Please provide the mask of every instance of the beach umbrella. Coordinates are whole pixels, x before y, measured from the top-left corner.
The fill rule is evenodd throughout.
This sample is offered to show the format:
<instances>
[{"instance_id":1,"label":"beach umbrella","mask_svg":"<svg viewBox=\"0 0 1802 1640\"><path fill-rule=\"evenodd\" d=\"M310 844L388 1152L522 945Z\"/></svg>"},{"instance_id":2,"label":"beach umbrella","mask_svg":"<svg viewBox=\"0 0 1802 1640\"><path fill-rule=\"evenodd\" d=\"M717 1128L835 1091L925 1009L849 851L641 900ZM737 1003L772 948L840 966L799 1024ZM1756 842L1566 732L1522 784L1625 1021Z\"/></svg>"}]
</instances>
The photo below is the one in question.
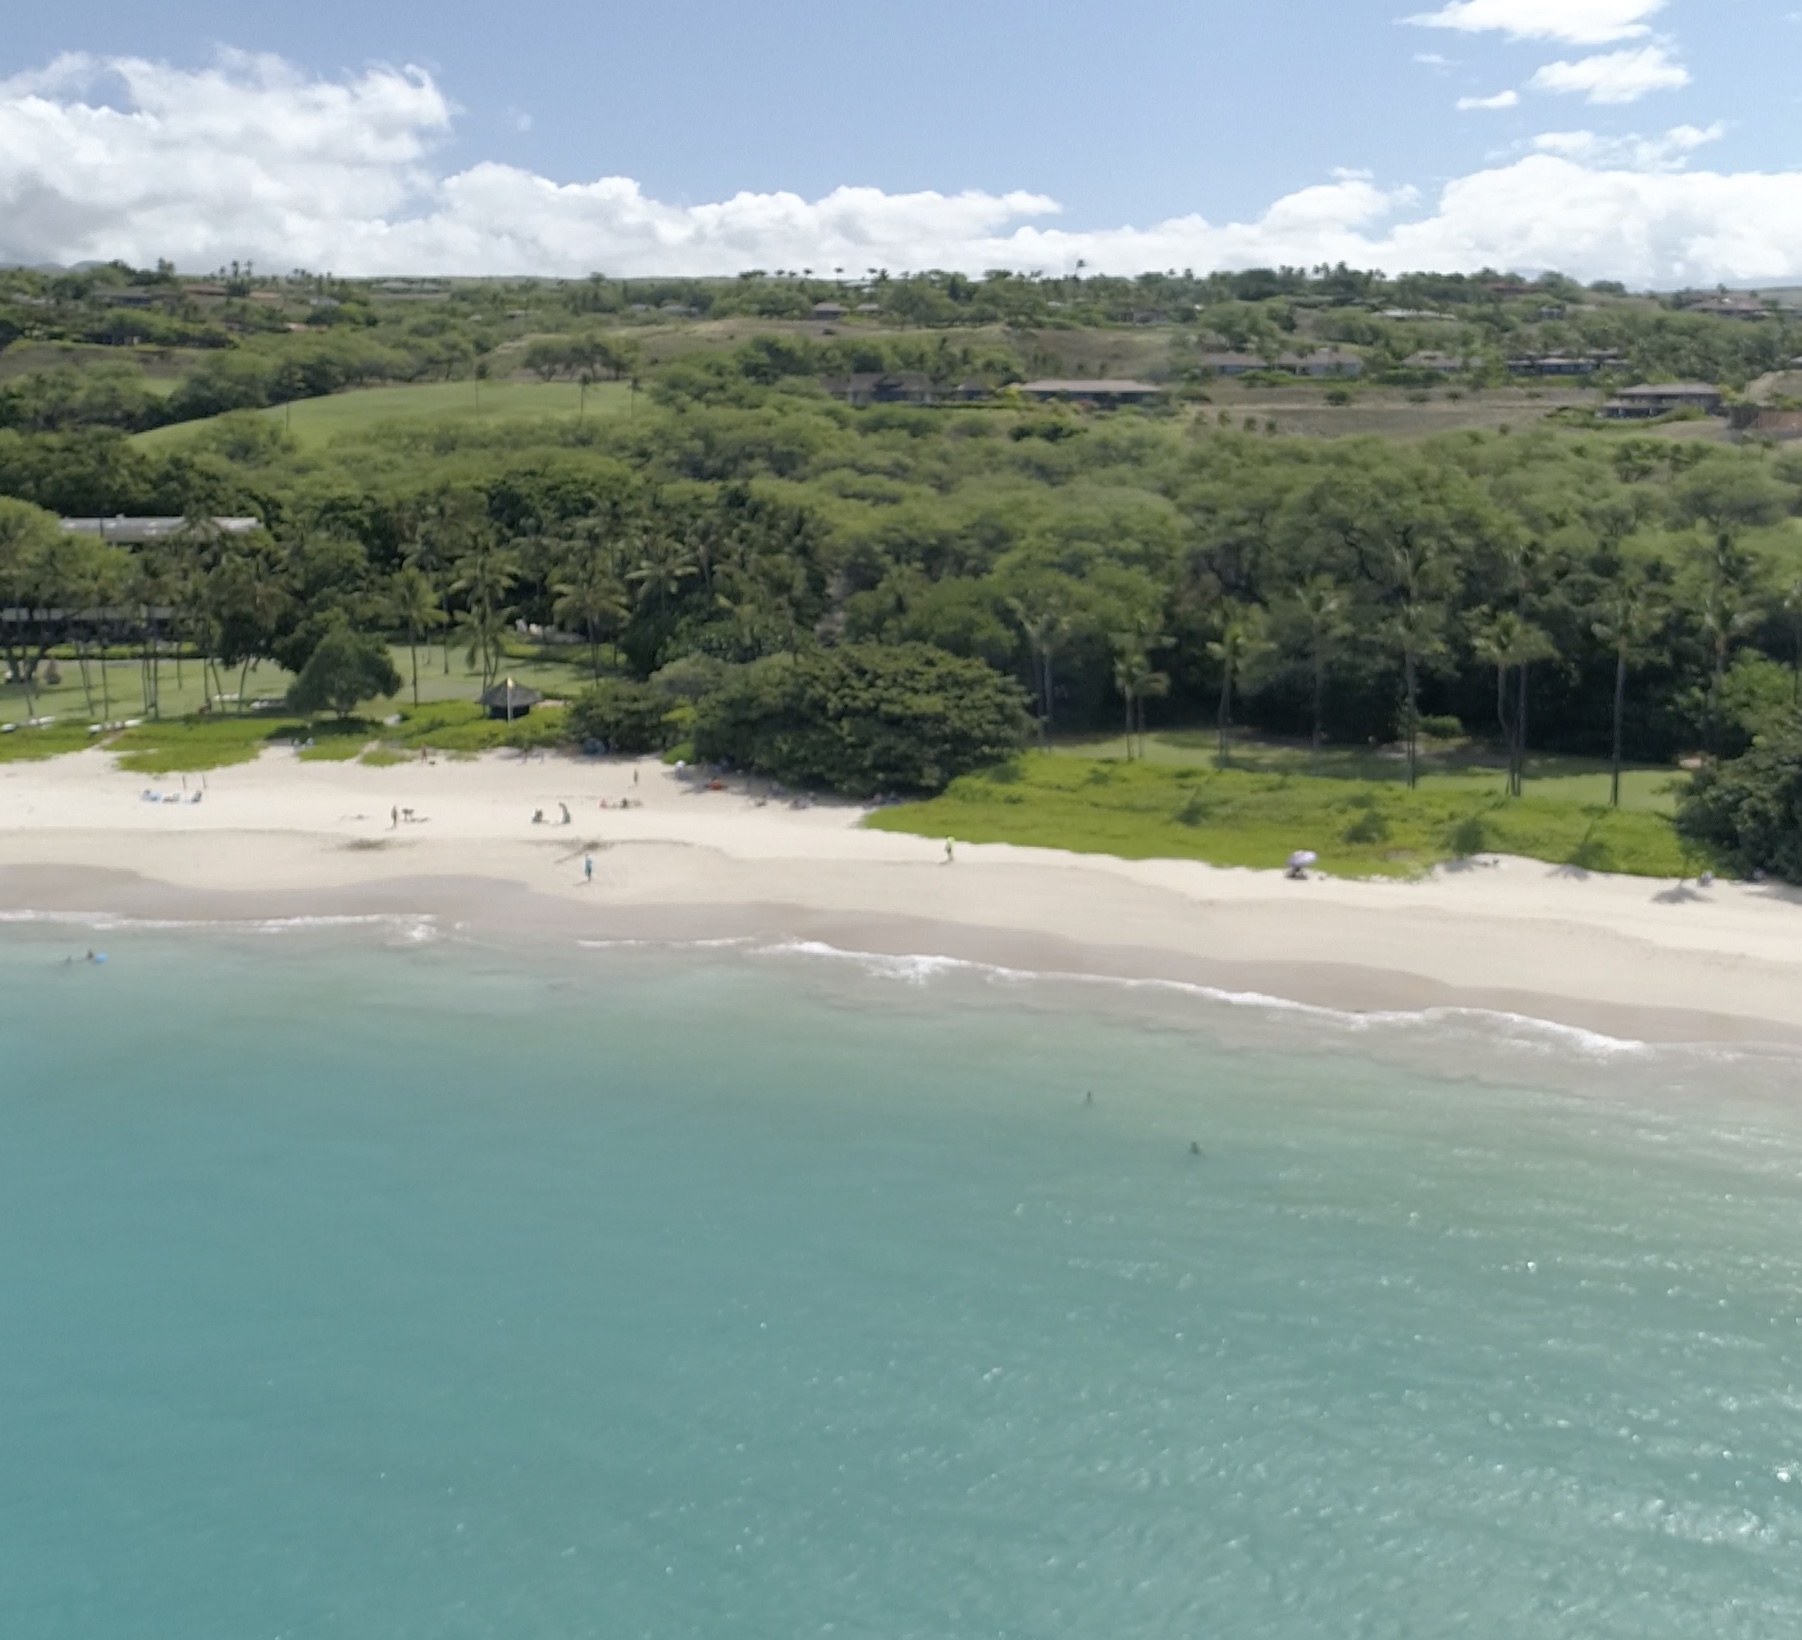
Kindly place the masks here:
<instances>
[{"instance_id":1,"label":"beach umbrella","mask_svg":"<svg viewBox=\"0 0 1802 1640\"><path fill-rule=\"evenodd\" d=\"M1288 861L1288 866L1292 869L1300 869L1316 864L1318 859L1317 852L1309 850L1298 850L1291 854Z\"/></svg>"}]
</instances>

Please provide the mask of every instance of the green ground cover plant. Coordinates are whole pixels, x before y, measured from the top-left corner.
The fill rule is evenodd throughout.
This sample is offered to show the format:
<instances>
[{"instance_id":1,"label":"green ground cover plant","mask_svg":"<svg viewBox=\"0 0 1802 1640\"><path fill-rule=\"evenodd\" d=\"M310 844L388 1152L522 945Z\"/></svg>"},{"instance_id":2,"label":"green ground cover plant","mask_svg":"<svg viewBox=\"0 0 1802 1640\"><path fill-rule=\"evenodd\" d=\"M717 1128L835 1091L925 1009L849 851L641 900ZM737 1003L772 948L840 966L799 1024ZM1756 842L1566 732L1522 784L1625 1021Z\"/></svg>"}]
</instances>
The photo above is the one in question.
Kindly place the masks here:
<instances>
[{"instance_id":1,"label":"green ground cover plant","mask_svg":"<svg viewBox=\"0 0 1802 1640\"><path fill-rule=\"evenodd\" d=\"M1696 853L1684 846L1669 818L1653 813L1530 797L1519 800L1296 775L1028 755L1004 766L960 778L937 799L880 810L867 822L876 829L1116 855L1125 858L1190 858L1221 866L1277 869L1299 848L1318 852L1321 870L1341 876L1407 878L1450 860L1485 853L1517 854L1580 870L1675 878L1695 869Z\"/></svg>"}]
</instances>

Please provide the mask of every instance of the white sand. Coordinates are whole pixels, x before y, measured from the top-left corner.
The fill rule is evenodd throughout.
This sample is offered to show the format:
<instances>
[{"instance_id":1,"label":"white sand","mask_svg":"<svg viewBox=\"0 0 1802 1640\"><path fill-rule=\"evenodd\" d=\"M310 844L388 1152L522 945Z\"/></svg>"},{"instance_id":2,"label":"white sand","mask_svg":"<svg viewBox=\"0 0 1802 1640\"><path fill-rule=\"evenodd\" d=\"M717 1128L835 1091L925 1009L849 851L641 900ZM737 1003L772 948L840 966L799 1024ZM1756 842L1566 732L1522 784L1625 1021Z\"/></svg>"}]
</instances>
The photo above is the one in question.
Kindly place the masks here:
<instances>
[{"instance_id":1,"label":"white sand","mask_svg":"<svg viewBox=\"0 0 1802 1640\"><path fill-rule=\"evenodd\" d=\"M182 792L184 777L126 775L102 752L0 766L0 910L182 911L206 916L287 914L311 906L401 908L479 920L484 906L506 906L513 922L684 939L720 932L790 933L864 948L963 955L1028 967L1177 977L1348 1008L1477 1005L1658 1039L1802 1038L1802 898L1779 888L1589 876L1520 859L1441 872L1420 883L1285 881L1281 875L963 843L947 867L942 840L860 830L855 806L758 804L743 790L711 791L659 765L503 756L387 767L305 762L276 750L252 764L207 773L202 803L146 803L143 791ZM392 808L411 808L422 818L394 827ZM594 853L594 884L583 883L582 857Z\"/></svg>"}]
</instances>

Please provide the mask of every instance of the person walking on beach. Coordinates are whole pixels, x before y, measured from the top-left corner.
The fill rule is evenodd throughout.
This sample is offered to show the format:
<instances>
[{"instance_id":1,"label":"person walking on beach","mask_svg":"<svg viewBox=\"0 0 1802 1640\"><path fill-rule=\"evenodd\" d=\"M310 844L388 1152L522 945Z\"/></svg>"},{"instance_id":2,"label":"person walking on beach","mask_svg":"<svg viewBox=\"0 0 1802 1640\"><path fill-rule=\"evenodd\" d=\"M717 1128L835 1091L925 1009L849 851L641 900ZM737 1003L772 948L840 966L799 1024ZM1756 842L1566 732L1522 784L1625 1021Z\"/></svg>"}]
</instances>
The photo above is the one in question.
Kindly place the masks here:
<instances>
[{"instance_id":1,"label":"person walking on beach","mask_svg":"<svg viewBox=\"0 0 1802 1640\"><path fill-rule=\"evenodd\" d=\"M948 836L945 841L945 849L944 864L949 865L954 863L954 853L955 839Z\"/></svg>"},{"instance_id":2,"label":"person walking on beach","mask_svg":"<svg viewBox=\"0 0 1802 1640\"><path fill-rule=\"evenodd\" d=\"M568 825L572 823L572 817L567 804L560 801L559 806L561 813L561 824Z\"/></svg>"},{"instance_id":3,"label":"person walking on beach","mask_svg":"<svg viewBox=\"0 0 1802 1640\"><path fill-rule=\"evenodd\" d=\"M400 818L398 804L391 809L391 829L398 829L399 819Z\"/></svg>"},{"instance_id":4,"label":"person walking on beach","mask_svg":"<svg viewBox=\"0 0 1802 1640\"><path fill-rule=\"evenodd\" d=\"M592 885L594 870L594 863L592 855L586 855L584 862L584 872L585 884Z\"/></svg>"}]
</instances>

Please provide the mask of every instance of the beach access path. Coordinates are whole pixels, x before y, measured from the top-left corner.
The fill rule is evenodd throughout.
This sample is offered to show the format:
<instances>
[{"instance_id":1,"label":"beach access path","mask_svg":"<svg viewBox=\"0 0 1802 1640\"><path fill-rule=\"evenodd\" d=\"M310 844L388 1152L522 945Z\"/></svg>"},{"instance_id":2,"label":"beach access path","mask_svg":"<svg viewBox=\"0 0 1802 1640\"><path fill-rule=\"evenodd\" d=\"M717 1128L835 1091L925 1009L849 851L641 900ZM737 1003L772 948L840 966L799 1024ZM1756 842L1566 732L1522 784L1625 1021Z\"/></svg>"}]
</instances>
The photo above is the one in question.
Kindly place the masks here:
<instances>
[{"instance_id":1,"label":"beach access path","mask_svg":"<svg viewBox=\"0 0 1802 1640\"><path fill-rule=\"evenodd\" d=\"M961 842L947 864L943 839L862 829L858 805L771 797L762 783L725 782L658 763L502 753L383 766L301 760L286 749L200 776L130 774L102 750L0 766L0 914L89 912L202 921L377 913L437 916L474 932L683 941L730 938L802 939L884 954L948 956L1024 970L1178 980L1355 1012L1473 1006L1639 1039L1802 1042L1802 895L1776 885L1681 883L1590 874L1513 857L1464 863L1416 881L1286 880L1282 874Z\"/></svg>"}]
</instances>

